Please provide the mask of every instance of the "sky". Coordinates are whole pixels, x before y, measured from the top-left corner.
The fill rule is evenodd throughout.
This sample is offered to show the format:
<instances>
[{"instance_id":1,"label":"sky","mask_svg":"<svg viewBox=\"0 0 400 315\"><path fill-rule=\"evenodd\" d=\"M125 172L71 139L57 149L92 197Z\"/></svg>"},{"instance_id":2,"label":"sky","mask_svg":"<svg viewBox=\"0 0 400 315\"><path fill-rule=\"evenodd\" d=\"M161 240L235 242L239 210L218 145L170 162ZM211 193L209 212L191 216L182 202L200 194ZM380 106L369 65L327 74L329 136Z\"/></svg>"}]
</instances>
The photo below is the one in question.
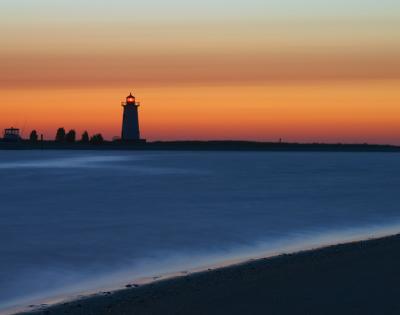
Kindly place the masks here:
<instances>
[{"instance_id":1,"label":"sky","mask_svg":"<svg viewBox=\"0 0 400 315\"><path fill-rule=\"evenodd\" d=\"M204 0L200 1L182 0L113 1L95 0L1 0L0 8L0 128L19 127L26 137L33 128L50 140L58 127L93 133L100 132L110 139L121 134L122 109L121 102L132 91L141 103L140 118L142 136L150 140L203 139L239 139L263 141L344 142L400 144L400 2L392 0L339 0L335 1L315 0Z\"/></svg>"}]
</instances>

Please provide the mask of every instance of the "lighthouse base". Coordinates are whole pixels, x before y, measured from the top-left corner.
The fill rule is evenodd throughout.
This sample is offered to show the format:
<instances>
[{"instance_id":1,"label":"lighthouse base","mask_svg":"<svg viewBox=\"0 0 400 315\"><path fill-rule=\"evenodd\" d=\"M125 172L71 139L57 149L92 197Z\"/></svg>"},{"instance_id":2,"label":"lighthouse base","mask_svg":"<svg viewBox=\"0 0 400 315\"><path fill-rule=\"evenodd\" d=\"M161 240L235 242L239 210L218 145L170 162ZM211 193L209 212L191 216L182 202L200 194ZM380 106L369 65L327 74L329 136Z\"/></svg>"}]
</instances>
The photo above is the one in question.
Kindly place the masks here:
<instances>
[{"instance_id":1,"label":"lighthouse base","mask_svg":"<svg viewBox=\"0 0 400 315\"><path fill-rule=\"evenodd\" d=\"M147 140L145 139L116 139L118 140L114 140L114 142L124 144L143 144L147 143Z\"/></svg>"}]
</instances>

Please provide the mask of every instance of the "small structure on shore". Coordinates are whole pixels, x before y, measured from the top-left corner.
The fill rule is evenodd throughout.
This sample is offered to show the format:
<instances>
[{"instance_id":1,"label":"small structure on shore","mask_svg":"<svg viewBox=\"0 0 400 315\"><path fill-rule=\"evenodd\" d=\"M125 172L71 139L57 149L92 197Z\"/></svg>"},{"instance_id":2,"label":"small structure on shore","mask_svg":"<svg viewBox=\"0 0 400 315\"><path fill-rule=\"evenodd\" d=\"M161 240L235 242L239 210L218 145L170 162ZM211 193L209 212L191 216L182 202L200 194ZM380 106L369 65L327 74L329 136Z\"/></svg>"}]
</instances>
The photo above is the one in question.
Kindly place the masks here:
<instances>
[{"instance_id":1,"label":"small structure on shore","mask_svg":"<svg viewBox=\"0 0 400 315\"><path fill-rule=\"evenodd\" d=\"M140 138L139 120L138 113L138 107L140 106L140 102L136 102L136 98L130 92L130 95L126 97L126 102L121 102L124 109L123 113L123 117L122 130L121 140L127 142L145 142L145 140Z\"/></svg>"},{"instance_id":2,"label":"small structure on shore","mask_svg":"<svg viewBox=\"0 0 400 315\"><path fill-rule=\"evenodd\" d=\"M3 141L12 142L16 142L20 140L21 140L20 131L19 129L11 127L4 130L3 139Z\"/></svg>"}]
</instances>

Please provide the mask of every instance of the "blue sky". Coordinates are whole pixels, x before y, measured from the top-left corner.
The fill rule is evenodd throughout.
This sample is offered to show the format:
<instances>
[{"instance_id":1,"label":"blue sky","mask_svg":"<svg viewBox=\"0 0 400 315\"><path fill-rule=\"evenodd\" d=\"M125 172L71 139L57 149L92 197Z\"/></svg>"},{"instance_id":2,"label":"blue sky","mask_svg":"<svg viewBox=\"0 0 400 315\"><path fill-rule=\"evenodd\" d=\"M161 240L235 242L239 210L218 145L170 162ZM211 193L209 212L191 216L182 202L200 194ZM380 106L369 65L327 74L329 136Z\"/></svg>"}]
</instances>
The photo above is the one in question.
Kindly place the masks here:
<instances>
[{"instance_id":1,"label":"blue sky","mask_svg":"<svg viewBox=\"0 0 400 315\"><path fill-rule=\"evenodd\" d=\"M68 0L60 0L56 1L46 0L3 0L0 5L0 16L7 19L30 18L40 17L53 19L62 18L81 18L102 19L111 17L146 18L184 19L196 17L204 18L255 17L275 18L284 17L310 17L333 16L339 17L376 16L400 16L400 1L389 0L376 1L372 0L338 0L334 1L324 0L275 0L271 1L259 0L223 0L210 0L194 1L172 0L168 1L160 0L135 1L121 0L108 1L104 0Z\"/></svg>"}]
</instances>

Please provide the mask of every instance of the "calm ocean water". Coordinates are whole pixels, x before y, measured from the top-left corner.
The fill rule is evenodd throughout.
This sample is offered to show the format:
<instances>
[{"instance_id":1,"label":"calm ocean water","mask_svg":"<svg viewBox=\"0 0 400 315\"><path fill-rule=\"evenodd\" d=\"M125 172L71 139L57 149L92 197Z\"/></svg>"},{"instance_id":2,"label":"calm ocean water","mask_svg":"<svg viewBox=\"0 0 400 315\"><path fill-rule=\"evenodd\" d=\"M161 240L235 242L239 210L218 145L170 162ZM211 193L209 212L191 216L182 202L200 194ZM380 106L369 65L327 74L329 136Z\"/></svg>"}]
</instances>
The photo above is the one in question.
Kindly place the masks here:
<instances>
[{"instance_id":1,"label":"calm ocean water","mask_svg":"<svg viewBox=\"0 0 400 315\"><path fill-rule=\"evenodd\" d=\"M359 233L370 235L378 231L400 226L400 153L304 153L238 152L116 152L26 151L22 152L0 151L0 309L46 297L99 287L120 280L180 270L243 255L279 250L324 239L339 240L343 237Z\"/></svg>"}]
</instances>

